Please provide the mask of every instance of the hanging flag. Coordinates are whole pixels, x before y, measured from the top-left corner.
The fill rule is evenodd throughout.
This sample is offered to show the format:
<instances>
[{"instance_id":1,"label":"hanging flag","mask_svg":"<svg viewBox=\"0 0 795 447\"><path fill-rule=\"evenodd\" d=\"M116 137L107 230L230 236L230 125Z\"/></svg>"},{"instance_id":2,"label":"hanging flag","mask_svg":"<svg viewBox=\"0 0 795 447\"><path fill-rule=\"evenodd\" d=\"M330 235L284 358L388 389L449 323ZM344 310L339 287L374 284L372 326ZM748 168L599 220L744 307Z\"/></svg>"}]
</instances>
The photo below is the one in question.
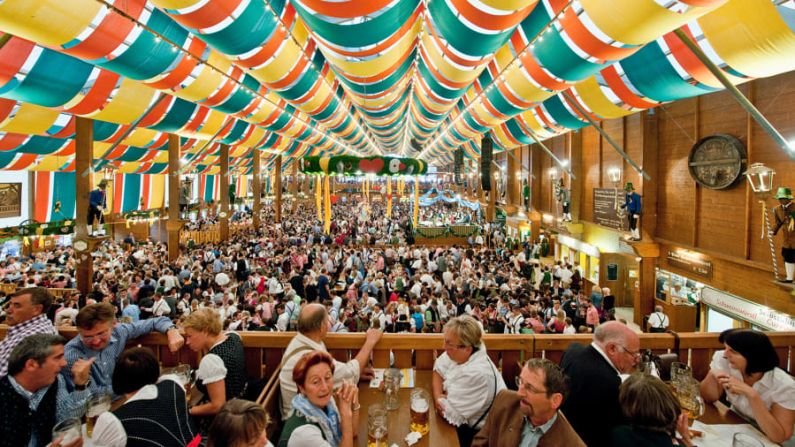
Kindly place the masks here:
<instances>
[{"instance_id":1,"label":"hanging flag","mask_svg":"<svg viewBox=\"0 0 795 447\"><path fill-rule=\"evenodd\" d=\"M75 215L76 196L75 173L55 172L35 172L35 199L34 214L33 218L38 222L47 222L74 219Z\"/></svg>"}]
</instances>

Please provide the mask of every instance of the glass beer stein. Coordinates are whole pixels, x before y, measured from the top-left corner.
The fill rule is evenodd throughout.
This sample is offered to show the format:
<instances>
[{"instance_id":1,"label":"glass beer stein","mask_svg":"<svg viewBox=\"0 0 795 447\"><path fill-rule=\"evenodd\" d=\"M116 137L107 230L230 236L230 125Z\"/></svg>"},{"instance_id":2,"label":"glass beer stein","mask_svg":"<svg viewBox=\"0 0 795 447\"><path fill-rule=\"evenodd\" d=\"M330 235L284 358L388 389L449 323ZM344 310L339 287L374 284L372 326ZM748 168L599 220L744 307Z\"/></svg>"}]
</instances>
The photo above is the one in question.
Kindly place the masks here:
<instances>
[{"instance_id":1,"label":"glass beer stein","mask_svg":"<svg viewBox=\"0 0 795 447\"><path fill-rule=\"evenodd\" d=\"M411 404L410 408L411 420L410 430L425 435L430 431L429 413L431 402L430 394L424 389L420 388L415 388L411 394Z\"/></svg>"},{"instance_id":2,"label":"glass beer stein","mask_svg":"<svg viewBox=\"0 0 795 447\"><path fill-rule=\"evenodd\" d=\"M398 395L402 379L402 374L399 369L391 368L384 371L384 380L383 378L385 396L384 405L387 410L394 410L399 408L399 402Z\"/></svg>"},{"instance_id":3,"label":"glass beer stein","mask_svg":"<svg viewBox=\"0 0 795 447\"><path fill-rule=\"evenodd\" d=\"M92 395L87 404L86 421L86 433L89 438L91 438L93 434L93 430L98 417L103 413L111 409L111 397L107 394L101 394L97 395Z\"/></svg>"},{"instance_id":4,"label":"glass beer stein","mask_svg":"<svg viewBox=\"0 0 795 447\"><path fill-rule=\"evenodd\" d=\"M387 411L381 404L371 405L368 411L368 436L367 447L386 447L388 444Z\"/></svg>"}]
</instances>

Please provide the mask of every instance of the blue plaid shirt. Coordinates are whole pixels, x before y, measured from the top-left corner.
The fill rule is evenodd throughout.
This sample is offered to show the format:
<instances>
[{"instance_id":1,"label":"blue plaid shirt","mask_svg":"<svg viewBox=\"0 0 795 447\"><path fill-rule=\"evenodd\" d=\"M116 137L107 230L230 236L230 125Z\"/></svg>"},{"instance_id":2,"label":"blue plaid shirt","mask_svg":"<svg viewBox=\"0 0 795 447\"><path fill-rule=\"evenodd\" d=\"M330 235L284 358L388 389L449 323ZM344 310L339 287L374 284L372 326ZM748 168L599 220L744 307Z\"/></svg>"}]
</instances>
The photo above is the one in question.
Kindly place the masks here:
<instances>
[{"instance_id":1,"label":"blue plaid shirt","mask_svg":"<svg viewBox=\"0 0 795 447\"><path fill-rule=\"evenodd\" d=\"M62 371L62 375L68 384L70 390L75 388L71 376L71 368L78 359L87 359L96 358L91 367L89 390L93 393L105 393L115 396L112 389L112 377L117 359L125 349L129 340L134 339L154 331L165 333L174 326L171 320L167 317L157 317L130 323L116 324L112 331L110 340L107 346L99 352L91 350L82 342L82 338L78 336L69 341L65 347L65 357L69 366Z\"/></svg>"}]
</instances>

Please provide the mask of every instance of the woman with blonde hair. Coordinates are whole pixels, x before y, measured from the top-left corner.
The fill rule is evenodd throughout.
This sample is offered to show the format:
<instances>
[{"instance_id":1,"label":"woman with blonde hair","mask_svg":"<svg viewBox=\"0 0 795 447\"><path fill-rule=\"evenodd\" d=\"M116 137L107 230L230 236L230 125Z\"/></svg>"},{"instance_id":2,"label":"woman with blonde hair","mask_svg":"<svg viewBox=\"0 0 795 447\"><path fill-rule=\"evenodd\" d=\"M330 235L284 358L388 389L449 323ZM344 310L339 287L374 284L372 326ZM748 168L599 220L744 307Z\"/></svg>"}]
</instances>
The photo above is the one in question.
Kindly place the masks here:
<instances>
[{"instance_id":1,"label":"woman with blonde hair","mask_svg":"<svg viewBox=\"0 0 795 447\"><path fill-rule=\"evenodd\" d=\"M482 338L482 329L479 323L468 314L450 319L444 326L444 353L435 360L433 376L433 394L437 410L447 421L456 426L460 445L466 447L470 445L476 433L482 426L497 393L506 387L502 376L488 356Z\"/></svg>"},{"instance_id":2,"label":"woman with blonde hair","mask_svg":"<svg viewBox=\"0 0 795 447\"><path fill-rule=\"evenodd\" d=\"M205 395L199 405L194 406L189 410L192 416L211 417L219 413L228 400L242 396L245 390L246 383L245 368L245 357L241 338L235 332L223 333L221 319L216 311L210 308L202 308L186 317L182 325L185 332L185 339L186 345L196 352L206 352L202 359L196 372L196 387Z\"/></svg>"}]
</instances>

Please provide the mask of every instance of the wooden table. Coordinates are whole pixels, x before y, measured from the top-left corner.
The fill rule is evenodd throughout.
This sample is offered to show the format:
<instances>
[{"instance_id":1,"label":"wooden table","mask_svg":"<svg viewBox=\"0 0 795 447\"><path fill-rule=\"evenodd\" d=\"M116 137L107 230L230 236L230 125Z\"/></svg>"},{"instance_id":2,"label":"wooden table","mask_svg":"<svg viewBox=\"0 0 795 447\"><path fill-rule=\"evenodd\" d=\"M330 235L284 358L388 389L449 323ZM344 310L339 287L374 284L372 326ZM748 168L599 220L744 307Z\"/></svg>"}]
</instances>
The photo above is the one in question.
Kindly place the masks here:
<instances>
[{"instance_id":1,"label":"wooden table","mask_svg":"<svg viewBox=\"0 0 795 447\"><path fill-rule=\"evenodd\" d=\"M731 410L721 402L715 402L713 403L706 403L704 415L699 419L702 423L711 425L716 424L745 424L749 423Z\"/></svg>"},{"instance_id":2,"label":"wooden table","mask_svg":"<svg viewBox=\"0 0 795 447\"><path fill-rule=\"evenodd\" d=\"M394 443L405 447L405 437L410 431L409 427L411 419L410 412L410 396L412 389L403 387L399 392L400 408L388 412L388 443L384 446L390 446ZM450 446L457 447L459 444L456 429L440 416L436 414L435 408L431 401L429 417L430 421L430 431L414 446L421 447L435 447ZM368 434L367 420L368 416L367 410L371 404L383 404L384 398L383 391L369 387L369 384L365 383L359 386L359 400L362 407L359 418L358 437L354 445L366 446ZM416 370L415 375L415 387L425 388L432 396L432 371L426 370Z\"/></svg>"}]
</instances>

